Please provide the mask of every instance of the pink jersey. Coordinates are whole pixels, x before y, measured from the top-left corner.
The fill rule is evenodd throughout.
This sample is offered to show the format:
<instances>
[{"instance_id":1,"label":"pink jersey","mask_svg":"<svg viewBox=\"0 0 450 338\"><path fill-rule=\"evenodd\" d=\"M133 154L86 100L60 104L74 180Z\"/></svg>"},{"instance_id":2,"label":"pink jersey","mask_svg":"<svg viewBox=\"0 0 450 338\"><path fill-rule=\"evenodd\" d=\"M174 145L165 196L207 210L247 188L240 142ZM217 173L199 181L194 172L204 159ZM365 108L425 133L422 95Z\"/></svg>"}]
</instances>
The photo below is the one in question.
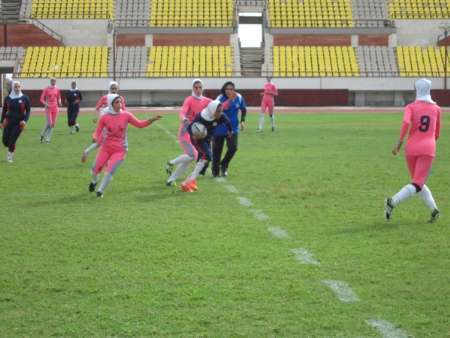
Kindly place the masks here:
<instances>
[{"instance_id":1,"label":"pink jersey","mask_svg":"<svg viewBox=\"0 0 450 338\"><path fill-rule=\"evenodd\" d=\"M404 114L402 130L400 136L400 140L403 140L409 126L409 134L407 143L405 150L407 156L435 156L436 145L436 141L439 137L440 131L440 123L441 109L438 105L424 101L416 100L416 101L406 106Z\"/></svg>"},{"instance_id":2,"label":"pink jersey","mask_svg":"<svg viewBox=\"0 0 450 338\"><path fill-rule=\"evenodd\" d=\"M104 114L100 119L97 126L95 135L97 140L103 139L103 128L106 131L103 144L107 146L122 149L126 149L126 136L128 123L138 128L144 128L150 125L152 123L148 120L138 120L134 115L127 111L121 109L121 112L117 114Z\"/></svg>"},{"instance_id":3,"label":"pink jersey","mask_svg":"<svg viewBox=\"0 0 450 338\"><path fill-rule=\"evenodd\" d=\"M206 108L210 101L213 101L209 98L205 97L197 98L193 96L188 96L185 100L181 109L179 116L181 121L186 118L191 124L196 114L201 112L202 110Z\"/></svg>"},{"instance_id":4,"label":"pink jersey","mask_svg":"<svg viewBox=\"0 0 450 338\"><path fill-rule=\"evenodd\" d=\"M107 100L108 94L103 96L98 100L98 101L96 105L96 111L99 111L104 108L108 107L108 103ZM122 108L123 110L127 110L125 99L123 96L119 96L121 97L122 104Z\"/></svg>"},{"instance_id":5,"label":"pink jersey","mask_svg":"<svg viewBox=\"0 0 450 338\"><path fill-rule=\"evenodd\" d=\"M264 98L268 98L266 97L273 99L275 95L276 97L278 94L277 87L272 83L269 82L264 85Z\"/></svg>"},{"instance_id":6,"label":"pink jersey","mask_svg":"<svg viewBox=\"0 0 450 338\"><path fill-rule=\"evenodd\" d=\"M55 86L56 87L52 87L50 86L46 88L45 88L42 93L40 98L40 102L44 105L46 105L50 107L57 107L59 102L61 101L61 96L60 89Z\"/></svg>"}]
</instances>

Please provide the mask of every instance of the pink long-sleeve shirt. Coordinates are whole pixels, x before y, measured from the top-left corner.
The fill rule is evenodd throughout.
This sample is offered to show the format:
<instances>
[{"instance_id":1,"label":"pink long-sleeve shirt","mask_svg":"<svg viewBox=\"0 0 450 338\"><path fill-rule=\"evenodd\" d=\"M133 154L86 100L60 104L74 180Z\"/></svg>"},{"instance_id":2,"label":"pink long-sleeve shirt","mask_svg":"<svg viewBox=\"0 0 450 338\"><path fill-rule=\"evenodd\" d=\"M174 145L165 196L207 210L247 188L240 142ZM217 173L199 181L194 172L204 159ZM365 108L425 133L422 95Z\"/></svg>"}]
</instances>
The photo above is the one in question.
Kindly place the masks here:
<instances>
[{"instance_id":1,"label":"pink long-sleeve shirt","mask_svg":"<svg viewBox=\"0 0 450 338\"><path fill-rule=\"evenodd\" d=\"M60 89L55 86L54 87L50 86L48 86L48 87L44 89L42 93L40 98L40 102L45 106L46 105L50 107L57 107L59 102L61 102L61 96Z\"/></svg>"},{"instance_id":2,"label":"pink long-sleeve shirt","mask_svg":"<svg viewBox=\"0 0 450 338\"><path fill-rule=\"evenodd\" d=\"M193 96L188 96L184 101L184 102L179 114L180 120L183 125L183 119L187 119L190 124L194 119L196 114L200 113L203 109L205 109L212 100L209 98L205 97L197 98Z\"/></svg>"},{"instance_id":3,"label":"pink long-sleeve shirt","mask_svg":"<svg viewBox=\"0 0 450 338\"><path fill-rule=\"evenodd\" d=\"M276 86L272 83L266 83L264 86L264 97L267 98L273 98L273 97L278 95L278 91Z\"/></svg>"},{"instance_id":4,"label":"pink long-sleeve shirt","mask_svg":"<svg viewBox=\"0 0 450 338\"><path fill-rule=\"evenodd\" d=\"M403 119L403 123L400 134L400 139L402 142L409 129L408 141L405 149L407 156L418 156L422 155L435 157L436 145L436 141L440 135L440 125L441 109L438 105L424 101L416 100L416 101L406 106Z\"/></svg>"},{"instance_id":5,"label":"pink long-sleeve shirt","mask_svg":"<svg viewBox=\"0 0 450 338\"><path fill-rule=\"evenodd\" d=\"M105 128L103 145L120 149L127 149L126 139L127 129L128 123L138 128L144 128L150 125L152 123L148 120L140 120L136 118L133 114L125 110L121 110L119 114L104 114L100 119L97 126L95 134L97 140L102 139L103 135L103 131Z\"/></svg>"}]
</instances>

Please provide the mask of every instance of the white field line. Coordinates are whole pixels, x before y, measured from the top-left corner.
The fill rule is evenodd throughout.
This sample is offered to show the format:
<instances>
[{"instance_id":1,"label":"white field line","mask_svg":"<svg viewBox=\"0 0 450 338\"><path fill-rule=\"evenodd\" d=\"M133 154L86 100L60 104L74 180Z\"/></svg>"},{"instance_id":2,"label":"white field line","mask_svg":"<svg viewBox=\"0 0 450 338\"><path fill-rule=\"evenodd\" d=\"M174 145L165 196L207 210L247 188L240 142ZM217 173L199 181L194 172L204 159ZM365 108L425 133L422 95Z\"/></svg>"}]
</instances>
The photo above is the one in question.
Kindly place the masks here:
<instances>
[{"instance_id":1,"label":"white field line","mask_svg":"<svg viewBox=\"0 0 450 338\"><path fill-rule=\"evenodd\" d=\"M269 219L268 215L266 215L263 211L259 210L252 209L250 210L256 219L260 221L265 221Z\"/></svg>"},{"instance_id":2,"label":"white field line","mask_svg":"<svg viewBox=\"0 0 450 338\"><path fill-rule=\"evenodd\" d=\"M296 249L292 249L290 250L295 256L297 260L303 264L310 265L320 265L320 262L315 259L312 254L307 250L303 248L298 248Z\"/></svg>"},{"instance_id":3,"label":"white field line","mask_svg":"<svg viewBox=\"0 0 450 338\"><path fill-rule=\"evenodd\" d=\"M244 197L238 197L239 204L245 207L251 207L253 204L250 200Z\"/></svg>"},{"instance_id":4,"label":"white field line","mask_svg":"<svg viewBox=\"0 0 450 338\"><path fill-rule=\"evenodd\" d=\"M268 226L268 230L272 235L273 236L279 239L289 238L289 236L287 232L283 229L279 227Z\"/></svg>"},{"instance_id":5,"label":"white field line","mask_svg":"<svg viewBox=\"0 0 450 338\"><path fill-rule=\"evenodd\" d=\"M346 303L350 303L359 302L359 299L355 292L353 291L347 283L342 281L328 280L322 280L321 282L325 285L329 287L335 294L338 299L342 302Z\"/></svg>"},{"instance_id":6,"label":"white field line","mask_svg":"<svg viewBox=\"0 0 450 338\"><path fill-rule=\"evenodd\" d=\"M409 338L408 334L404 331L398 328L393 324L387 321L378 319L369 319L371 320L366 320L366 323L374 328L385 338Z\"/></svg>"},{"instance_id":7,"label":"white field line","mask_svg":"<svg viewBox=\"0 0 450 338\"><path fill-rule=\"evenodd\" d=\"M234 186L229 184L225 184L224 187L228 192L236 194L239 192L237 188Z\"/></svg>"}]
</instances>

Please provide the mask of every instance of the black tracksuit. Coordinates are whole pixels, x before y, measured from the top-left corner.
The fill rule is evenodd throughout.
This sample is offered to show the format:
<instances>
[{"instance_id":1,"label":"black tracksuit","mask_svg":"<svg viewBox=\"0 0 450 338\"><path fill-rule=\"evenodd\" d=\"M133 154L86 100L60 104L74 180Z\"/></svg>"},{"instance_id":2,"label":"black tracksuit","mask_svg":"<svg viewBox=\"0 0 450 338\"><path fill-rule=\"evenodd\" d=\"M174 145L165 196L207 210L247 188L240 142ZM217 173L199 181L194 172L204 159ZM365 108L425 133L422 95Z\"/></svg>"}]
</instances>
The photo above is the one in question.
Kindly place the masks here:
<instances>
[{"instance_id":1,"label":"black tracksuit","mask_svg":"<svg viewBox=\"0 0 450 338\"><path fill-rule=\"evenodd\" d=\"M8 148L10 152L14 152L16 143L21 133L22 129L20 123L23 121L27 122L29 118L30 114L30 99L25 95L20 96L22 97L12 99L10 96L5 97L0 122L4 124L4 127L2 141L5 147L9 147Z\"/></svg>"},{"instance_id":2,"label":"black tracksuit","mask_svg":"<svg viewBox=\"0 0 450 338\"><path fill-rule=\"evenodd\" d=\"M71 127L75 125L76 125L76 120L79 112L80 104L79 102L82 100L82 96L80 91L78 89L74 90L69 90L66 94L67 107L68 121L68 126Z\"/></svg>"}]
</instances>

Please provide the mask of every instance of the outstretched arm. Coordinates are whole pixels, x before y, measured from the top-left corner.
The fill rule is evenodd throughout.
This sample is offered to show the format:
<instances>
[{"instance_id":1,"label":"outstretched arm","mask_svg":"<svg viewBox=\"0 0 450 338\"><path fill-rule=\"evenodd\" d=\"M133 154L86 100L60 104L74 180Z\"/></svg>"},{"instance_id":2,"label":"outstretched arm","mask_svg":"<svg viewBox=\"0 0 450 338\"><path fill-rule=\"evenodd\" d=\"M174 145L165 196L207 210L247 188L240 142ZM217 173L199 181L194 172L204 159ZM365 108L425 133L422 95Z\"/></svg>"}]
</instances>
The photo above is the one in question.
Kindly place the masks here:
<instances>
[{"instance_id":1,"label":"outstretched arm","mask_svg":"<svg viewBox=\"0 0 450 338\"><path fill-rule=\"evenodd\" d=\"M147 120L140 120L136 118L133 114L129 113L128 118L128 122L135 127L139 128L143 128L147 127L153 123L153 122L158 120L161 119L161 115L160 117L159 115L153 118L151 118Z\"/></svg>"}]
</instances>

